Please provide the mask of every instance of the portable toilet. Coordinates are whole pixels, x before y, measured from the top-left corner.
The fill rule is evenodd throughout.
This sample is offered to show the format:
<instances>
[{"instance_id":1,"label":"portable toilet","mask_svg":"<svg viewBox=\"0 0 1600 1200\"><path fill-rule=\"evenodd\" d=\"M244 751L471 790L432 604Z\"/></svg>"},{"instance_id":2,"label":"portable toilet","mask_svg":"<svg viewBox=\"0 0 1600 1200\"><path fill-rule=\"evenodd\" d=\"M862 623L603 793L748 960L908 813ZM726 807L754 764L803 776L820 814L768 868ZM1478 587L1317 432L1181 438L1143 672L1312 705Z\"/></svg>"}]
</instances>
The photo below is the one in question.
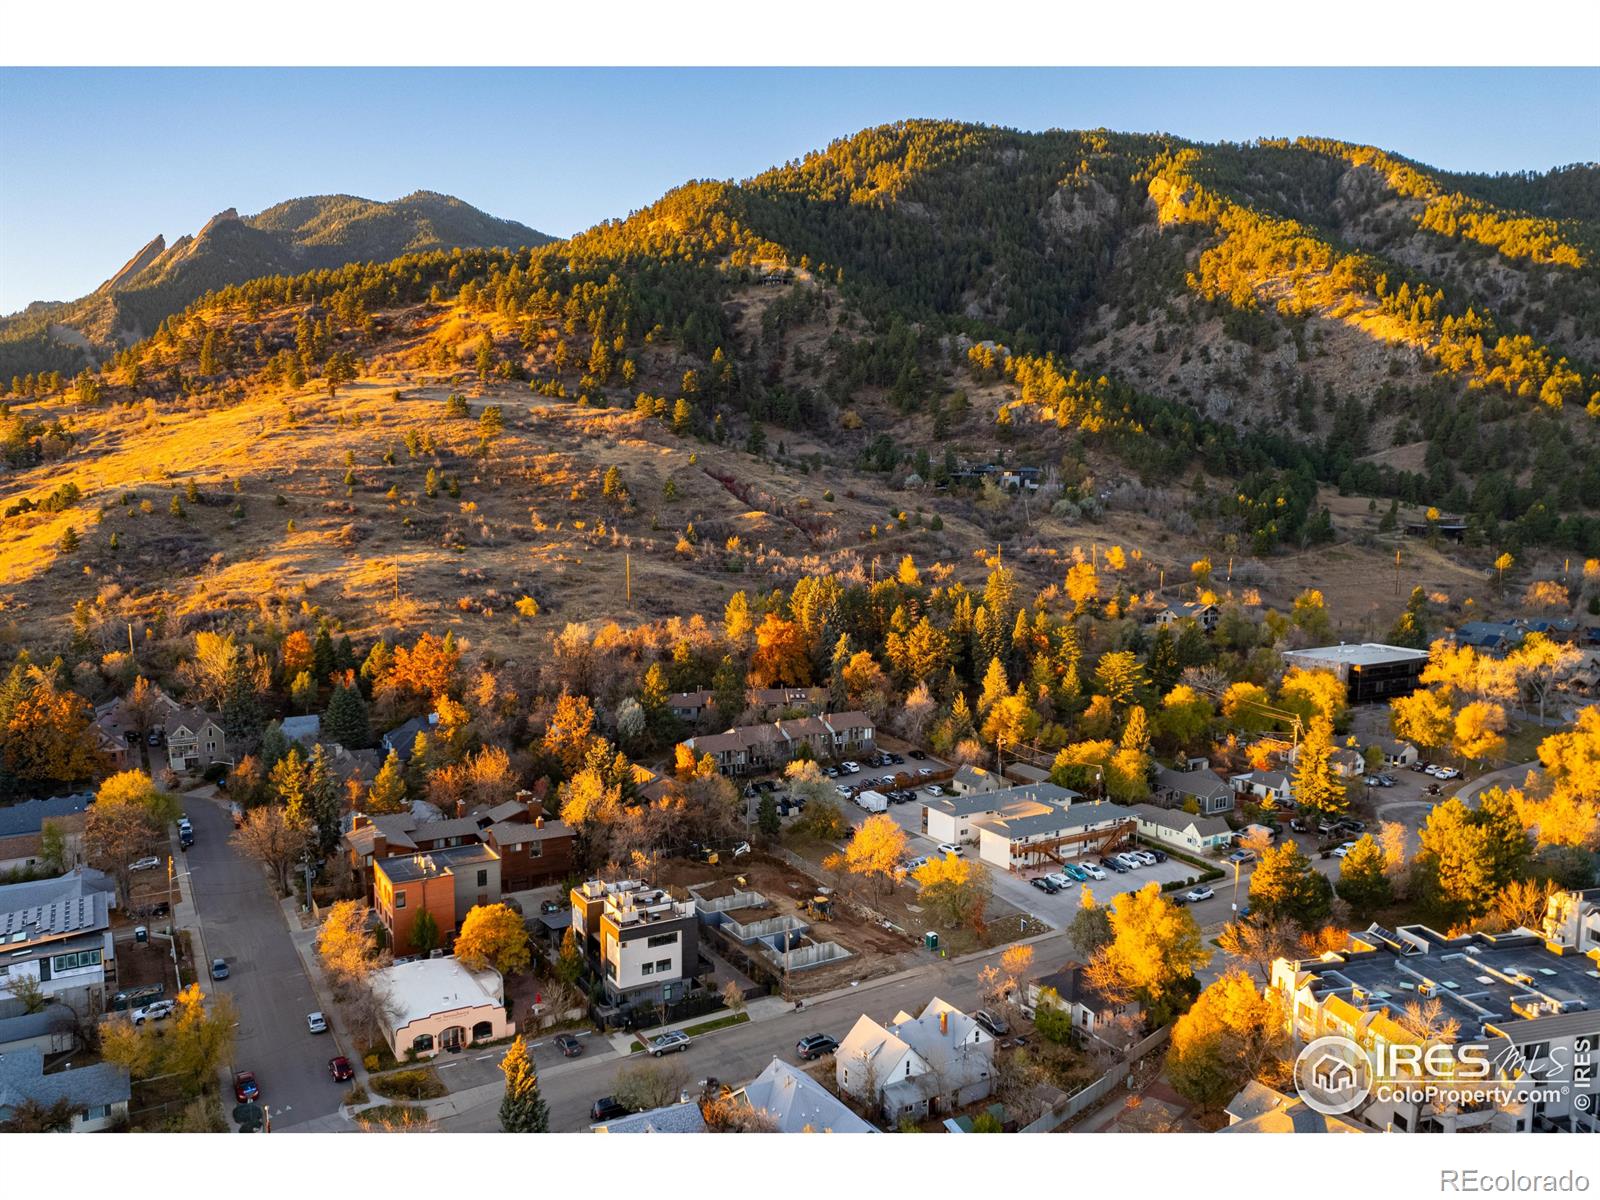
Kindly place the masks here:
<instances>
[{"instance_id":1,"label":"portable toilet","mask_svg":"<svg viewBox=\"0 0 1600 1200\"><path fill-rule=\"evenodd\" d=\"M939 948L939 934L935 931L927 931L924 935L924 944L925 948L931 951L937 951Z\"/></svg>"},{"instance_id":2,"label":"portable toilet","mask_svg":"<svg viewBox=\"0 0 1600 1200\"><path fill-rule=\"evenodd\" d=\"M143 925L135 926L134 934L136 943L142 944L148 942L148 932L147 927Z\"/></svg>"}]
</instances>

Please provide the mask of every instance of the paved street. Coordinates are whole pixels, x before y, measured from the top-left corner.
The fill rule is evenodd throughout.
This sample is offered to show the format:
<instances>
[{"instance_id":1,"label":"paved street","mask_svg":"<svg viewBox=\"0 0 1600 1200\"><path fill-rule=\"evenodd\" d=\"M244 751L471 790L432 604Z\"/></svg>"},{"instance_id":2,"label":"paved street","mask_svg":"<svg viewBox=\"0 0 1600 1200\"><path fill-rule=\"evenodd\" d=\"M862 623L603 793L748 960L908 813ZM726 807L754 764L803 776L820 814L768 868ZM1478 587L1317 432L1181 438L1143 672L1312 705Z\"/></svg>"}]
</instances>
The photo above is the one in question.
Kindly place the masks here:
<instances>
[{"instance_id":1,"label":"paved street","mask_svg":"<svg viewBox=\"0 0 1600 1200\"><path fill-rule=\"evenodd\" d=\"M202 983L207 990L231 995L239 1014L234 1067L255 1071L264 1102L270 1107L275 1131L336 1112L345 1088L332 1082L326 1067L329 1056L352 1049L336 1045L335 1034L313 1036L306 1031L305 1014L323 1007L314 996L281 911L260 868L230 846L231 819L224 807L202 799L186 798L186 810L196 830L195 844L183 857L179 868L193 872L190 882L203 929L194 956L202 968L214 957L225 957L231 970L228 980ZM225 1097L225 1109L232 1110L232 1096Z\"/></svg>"}]
</instances>

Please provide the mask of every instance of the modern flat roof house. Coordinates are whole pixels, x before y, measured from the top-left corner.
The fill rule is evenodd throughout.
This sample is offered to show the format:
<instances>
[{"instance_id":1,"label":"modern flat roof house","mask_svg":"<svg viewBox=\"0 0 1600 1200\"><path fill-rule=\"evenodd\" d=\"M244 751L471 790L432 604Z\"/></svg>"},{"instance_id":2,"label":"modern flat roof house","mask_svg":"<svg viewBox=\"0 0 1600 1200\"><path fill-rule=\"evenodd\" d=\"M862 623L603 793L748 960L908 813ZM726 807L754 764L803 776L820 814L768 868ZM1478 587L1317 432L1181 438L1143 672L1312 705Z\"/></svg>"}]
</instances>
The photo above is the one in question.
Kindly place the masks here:
<instances>
[{"instance_id":1,"label":"modern flat roof house","mask_svg":"<svg viewBox=\"0 0 1600 1200\"><path fill-rule=\"evenodd\" d=\"M675 901L668 892L631 880L612 883L590 880L571 891L572 927L601 973L607 997L612 1004L629 1004L643 1001L666 1003L681 999L690 986L699 966L698 921L695 901Z\"/></svg>"},{"instance_id":2,"label":"modern flat roof house","mask_svg":"<svg viewBox=\"0 0 1600 1200\"><path fill-rule=\"evenodd\" d=\"M1367 703L1410 694L1417 687L1420 675L1429 661L1429 651L1376 643L1341 644L1286 652L1282 656L1287 664L1305 669L1330 671L1345 682L1350 703Z\"/></svg>"}]
</instances>

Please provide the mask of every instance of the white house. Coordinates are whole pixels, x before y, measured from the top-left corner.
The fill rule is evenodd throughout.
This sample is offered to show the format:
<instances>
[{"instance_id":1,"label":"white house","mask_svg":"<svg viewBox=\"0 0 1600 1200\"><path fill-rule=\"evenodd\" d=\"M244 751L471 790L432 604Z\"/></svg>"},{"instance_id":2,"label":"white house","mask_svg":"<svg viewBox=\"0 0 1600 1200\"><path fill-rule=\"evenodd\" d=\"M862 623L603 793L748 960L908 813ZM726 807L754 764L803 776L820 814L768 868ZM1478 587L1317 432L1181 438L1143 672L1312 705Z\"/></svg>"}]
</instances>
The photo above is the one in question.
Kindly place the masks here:
<instances>
[{"instance_id":1,"label":"white house","mask_svg":"<svg viewBox=\"0 0 1600 1200\"><path fill-rule=\"evenodd\" d=\"M994 1039L964 1012L936 997L915 1017L902 1010L887 1027L863 1014L835 1053L836 1082L840 1092L876 1106L887 1120L895 1123L903 1117L919 1118L954 1111L990 1096L994 1085Z\"/></svg>"},{"instance_id":2,"label":"white house","mask_svg":"<svg viewBox=\"0 0 1600 1200\"><path fill-rule=\"evenodd\" d=\"M1219 817L1194 816L1177 809L1165 809L1149 804L1139 804L1131 807L1137 821L1140 835L1150 840L1174 847L1202 853L1225 846L1231 842L1232 832L1226 821Z\"/></svg>"},{"instance_id":3,"label":"white house","mask_svg":"<svg viewBox=\"0 0 1600 1200\"><path fill-rule=\"evenodd\" d=\"M385 1035L396 1058L404 1059L412 1051L419 1058L430 1058L441 1051L512 1036L516 1028L505 1012L503 978L493 969L470 971L451 956L399 964L374 972L374 988L389 1001L385 1019Z\"/></svg>"},{"instance_id":4,"label":"white house","mask_svg":"<svg viewBox=\"0 0 1600 1200\"><path fill-rule=\"evenodd\" d=\"M1143 1012L1138 1002L1114 1003L1103 996L1088 980L1083 964L1069 961L1058 970L1038 976L1027 983L1022 1000L1023 1014L1032 1020L1041 1006L1052 1005L1069 1013L1073 1029L1086 1036L1099 1038L1116 1019L1122 1016L1137 1017Z\"/></svg>"},{"instance_id":5,"label":"white house","mask_svg":"<svg viewBox=\"0 0 1600 1200\"><path fill-rule=\"evenodd\" d=\"M978 766L964 764L957 768L948 786L958 797L981 793L989 793L1003 791L1009 786L1002 776Z\"/></svg>"},{"instance_id":6,"label":"white house","mask_svg":"<svg viewBox=\"0 0 1600 1200\"><path fill-rule=\"evenodd\" d=\"M1032 802L1013 804L995 814L976 819L973 823L979 835L979 858L988 865L1008 872L1091 854L1101 854L1132 839L1137 827L1131 810L1115 804L1103 802L1074 804L1068 807Z\"/></svg>"},{"instance_id":7,"label":"white house","mask_svg":"<svg viewBox=\"0 0 1600 1200\"><path fill-rule=\"evenodd\" d=\"M853 1111L813 1078L791 1064L776 1057L760 1075L731 1094L731 1099L766 1114L781 1133L874 1133L879 1131Z\"/></svg>"},{"instance_id":8,"label":"white house","mask_svg":"<svg viewBox=\"0 0 1600 1200\"><path fill-rule=\"evenodd\" d=\"M1289 776L1280 771L1263 770L1249 772L1232 776L1231 781L1235 790L1239 795L1271 800L1275 804L1282 806L1292 803L1292 782Z\"/></svg>"},{"instance_id":9,"label":"white house","mask_svg":"<svg viewBox=\"0 0 1600 1200\"><path fill-rule=\"evenodd\" d=\"M53 879L0 886L0 941L6 948L0 963L0 989L21 978L37 981L44 995L91 1012L104 1003L109 967L115 975L115 945L110 926L110 910L115 892L115 884L98 871L78 869Z\"/></svg>"}]
</instances>

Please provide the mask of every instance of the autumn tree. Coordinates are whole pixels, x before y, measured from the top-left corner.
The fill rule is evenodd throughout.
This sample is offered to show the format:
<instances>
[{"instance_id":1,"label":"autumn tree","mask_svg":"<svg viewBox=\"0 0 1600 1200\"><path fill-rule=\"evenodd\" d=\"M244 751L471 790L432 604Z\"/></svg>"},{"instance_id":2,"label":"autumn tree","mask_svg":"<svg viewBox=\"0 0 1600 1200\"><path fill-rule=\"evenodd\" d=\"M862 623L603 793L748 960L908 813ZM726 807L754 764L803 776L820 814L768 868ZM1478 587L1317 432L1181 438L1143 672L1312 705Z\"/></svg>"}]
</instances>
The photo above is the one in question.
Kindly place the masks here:
<instances>
[{"instance_id":1,"label":"autumn tree","mask_svg":"<svg viewBox=\"0 0 1600 1200\"><path fill-rule=\"evenodd\" d=\"M317 933L315 944L324 969L338 992L343 995L368 978L381 963L376 956L376 945L370 925L371 909L359 900L336 901L329 909Z\"/></svg>"},{"instance_id":2,"label":"autumn tree","mask_svg":"<svg viewBox=\"0 0 1600 1200\"><path fill-rule=\"evenodd\" d=\"M1413 743L1424 751L1434 751L1449 745L1454 731L1451 705L1445 697L1435 690L1420 688L1407 696L1394 697L1390 702L1391 728L1396 737Z\"/></svg>"},{"instance_id":3,"label":"autumn tree","mask_svg":"<svg viewBox=\"0 0 1600 1200\"><path fill-rule=\"evenodd\" d=\"M1281 1007L1276 997L1265 993L1242 971L1235 967L1204 989L1191 1008L1174 1022L1166 1063L1167 1074L1175 1090L1207 1112L1218 1112L1249 1080L1257 1078L1288 1050Z\"/></svg>"},{"instance_id":4,"label":"autumn tree","mask_svg":"<svg viewBox=\"0 0 1600 1200\"><path fill-rule=\"evenodd\" d=\"M1506 743L1502 735L1506 725L1506 713L1501 705L1487 701L1475 701L1464 706L1456 713L1453 725L1453 744L1455 751L1464 761L1476 762L1499 757L1504 753Z\"/></svg>"},{"instance_id":5,"label":"autumn tree","mask_svg":"<svg viewBox=\"0 0 1600 1200\"><path fill-rule=\"evenodd\" d=\"M1112 940L1095 952L1087 970L1090 982L1113 1004L1135 999L1147 1010L1153 1023L1160 1024L1181 1008L1192 991L1194 972L1211 959L1192 915L1160 894L1159 884L1152 882L1119 898L1116 908L1108 914Z\"/></svg>"},{"instance_id":6,"label":"autumn tree","mask_svg":"<svg viewBox=\"0 0 1600 1200\"><path fill-rule=\"evenodd\" d=\"M1110 920L1110 909L1099 904L1088 885L1084 884L1081 889L1079 906L1067 928L1068 936L1078 954L1090 959L1098 951L1112 941L1113 935Z\"/></svg>"},{"instance_id":7,"label":"autumn tree","mask_svg":"<svg viewBox=\"0 0 1600 1200\"><path fill-rule=\"evenodd\" d=\"M812 674L810 655L804 631L797 622L783 618L774 613L767 613L756 631L756 647L751 659L750 678L752 685L760 687L809 685Z\"/></svg>"},{"instance_id":8,"label":"autumn tree","mask_svg":"<svg viewBox=\"0 0 1600 1200\"><path fill-rule=\"evenodd\" d=\"M472 971L491 966L503 975L520 973L527 970L531 961L528 934L522 917L505 903L477 905L470 909L462 922L454 947L456 960Z\"/></svg>"},{"instance_id":9,"label":"autumn tree","mask_svg":"<svg viewBox=\"0 0 1600 1200\"><path fill-rule=\"evenodd\" d=\"M1510 797L1495 789L1480 796L1478 809L1469 809L1457 796L1435 806L1419 834L1419 849L1413 864L1422 898L1437 914L1453 922L1486 912L1498 891L1518 875L1530 852L1527 835Z\"/></svg>"},{"instance_id":10,"label":"autumn tree","mask_svg":"<svg viewBox=\"0 0 1600 1200\"><path fill-rule=\"evenodd\" d=\"M865 879L885 888L892 884L907 846L906 834L894 819L884 812L870 817L858 827L842 854L842 865L845 872Z\"/></svg>"},{"instance_id":11,"label":"autumn tree","mask_svg":"<svg viewBox=\"0 0 1600 1200\"><path fill-rule=\"evenodd\" d=\"M687 1078L681 1068L668 1061L657 1060L640 1062L623 1068L618 1072L611 1089L613 1097L626 1108L638 1112L660 1108L678 1102Z\"/></svg>"},{"instance_id":12,"label":"autumn tree","mask_svg":"<svg viewBox=\"0 0 1600 1200\"><path fill-rule=\"evenodd\" d=\"M280 895L287 895L291 887L291 874L312 843L313 829L309 821L279 805L264 805L246 812L241 824L229 841L245 855L269 869Z\"/></svg>"},{"instance_id":13,"label":"autumn tree","mask_svg":"<svg viewBox=\"0 0 1600 1200\"><path fill-rule=\"evenodd\" d=\"M1571 730L1547 736L1537 750L1545 775L1541 787L1508 793L1523 823L1535 830L1540 846L1595 848L1600 845L1600 708L1585 707Z\"/></svg>"},{"instance_id":14,"label":"autumn tree","mask_svg":"<svg viewBox=\"0 0 1600 1200\"><path fill-rule=\"evenodd\" d=\"M988 873L980 864L972 864L957 855L932 857L914 872L913 877L920 889L918 903L935 913L950 926L977 925L981 923L992 886Z\"/></svg>"},{"instance_id":15,"label":"autumn tree","mask_svg":"<svg viewBox=\"0 0 1600 1200\"><path fill-rule=\"evenodd\" d=\"M1292 954L1301 932L1294 923L1280 917L1253 913L1248 917L1230 921L1218 937L1218 946L1227 955L1245 964L1259 975L1263 984L1269 982L1274 960Z\"/></svg>"}]
</instances>

